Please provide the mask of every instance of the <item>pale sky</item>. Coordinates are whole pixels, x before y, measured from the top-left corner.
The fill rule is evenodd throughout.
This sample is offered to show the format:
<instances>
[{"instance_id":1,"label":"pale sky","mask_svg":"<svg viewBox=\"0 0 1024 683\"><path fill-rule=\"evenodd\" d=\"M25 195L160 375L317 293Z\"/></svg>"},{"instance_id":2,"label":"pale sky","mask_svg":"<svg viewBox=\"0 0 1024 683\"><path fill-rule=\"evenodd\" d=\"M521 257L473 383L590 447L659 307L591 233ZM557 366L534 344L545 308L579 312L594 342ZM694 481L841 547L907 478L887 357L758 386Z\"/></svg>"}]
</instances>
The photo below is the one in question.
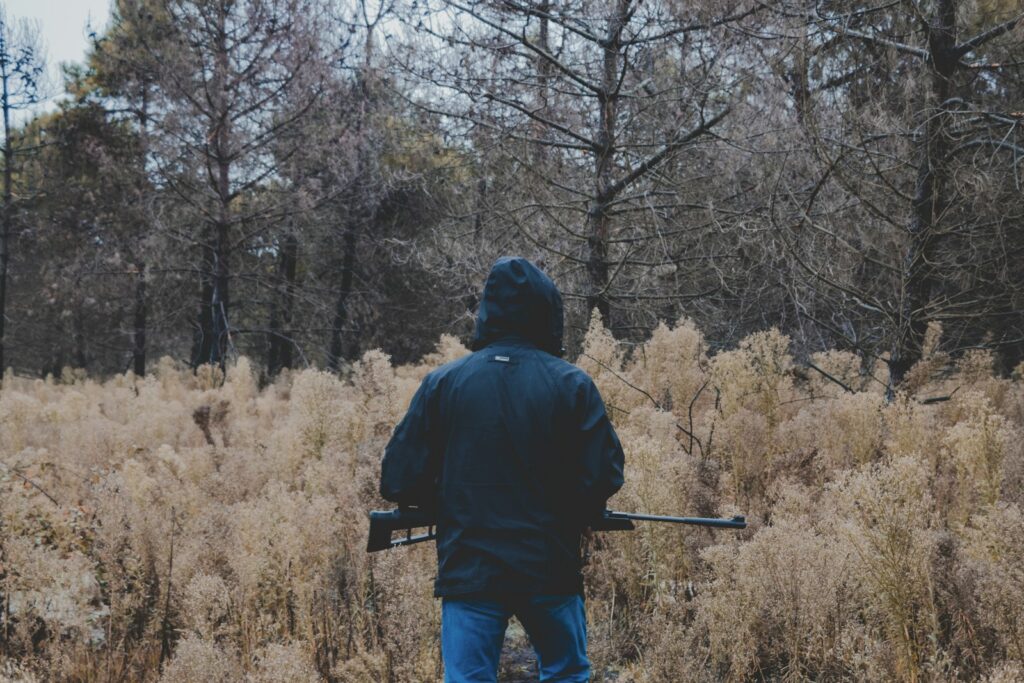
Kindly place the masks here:
<instances>
[{"instance_id":1,"label":"pale sky","mask_svg":"<svg viewBox=\"0 0 1024 683\"><path fill-rule=\"evenodd\" d=\"M38 21L43 44L46 49L54 94L60 94L62 82L57 65L61 62L82 62L88 46L87 24L91 23L96 32L101 32L107 21L111 0L0 0L0 4L6 8L8 19L25 18Z\"/></svg>"}]
</instances>

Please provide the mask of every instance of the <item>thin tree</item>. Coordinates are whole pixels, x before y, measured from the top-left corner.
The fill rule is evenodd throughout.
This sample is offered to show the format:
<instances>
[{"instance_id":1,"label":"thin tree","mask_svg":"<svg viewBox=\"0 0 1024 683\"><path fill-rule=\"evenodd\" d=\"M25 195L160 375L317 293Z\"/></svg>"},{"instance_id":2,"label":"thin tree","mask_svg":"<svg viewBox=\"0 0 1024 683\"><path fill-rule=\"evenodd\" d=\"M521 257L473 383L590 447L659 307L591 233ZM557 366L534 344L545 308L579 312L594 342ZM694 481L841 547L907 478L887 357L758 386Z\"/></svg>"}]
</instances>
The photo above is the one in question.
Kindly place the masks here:
<instances>
[{"instance_id":1,"label":"thin tree","mask_svg":"<svg viewBox=\"0 0 1024 683\"><path fill-rule=\"evenodd\" d=\"M365 0L359 0L355 9L355 17L346 22L363 33L363 56L361 64L356 67L354 92L356 104L352 113L351 134L350 139L353 146L354 163L348 194L349 209L343 232L343 247L339 279L327 350L327 367L337 372L343 359L345 327L351 323L350 300L353 289L357 240L373 217L380 193L374 191L374 179L379 178L372 141L378 137L373 132L375 108L378 104L379 74L375 59L378 26L389 17L394 8L394 2L382 2L373 7Z\"/></svg>"},{"instance_id":2,"label":"thin tree","mask_svg":"<svg viewBox=\"0 0 1024 683\"><path fill-rule=\"evenodd\" d=\"M756 14L757 3L725 2L714 16L665 2L639 3L629 0L590 4L448 0L418 19L418 29L438 38L436 43L422 42L405 65L425 86L421 106L447 116L454 135L464 135L481 159L494 158L506 169L491 175L497 185L486 190L498 229L511 226L571 283L566 295L601 313L616 332L630 330L630 311L650 315L660 301L682 301L686 294L652 292L658 273L674 272L680 265L696 260L697 230L682 227L691 211L706 211L710 203L692 202L679 176L681 160L722 125L741 86L725 66L730 45L717 33ZM431 60L421 56L428 48L435 51ZM708 202L707 191L694 192Z\"/></svg>"},{"instance_id":3,"label":"thin tree","mask_svg":"<svg viewBox=\"0 0 1024 683\"><path fill-rule=\"evenodd\" d=\"M787 163L788 173L780 173L772 205L796 205L785 226L771 216L818 304L802 304L802 312L829 333L887 364L893 389L922 356L922 345L929 323L945 324L951 351L978 346L1007 349L1018 359L1024 346L1024 321L1019 304L1024 272L1017 266L1024 244L1015 228L1024 218L1024 205L1019 200L1019 161L1024 151L1019 130L1019 87L1012 32L1024 23L1024 13L1010 6L999 15L967 14L958 0L938 0L912 8L902 4L871 6L854 3L779 8L779 13L799 24L798 39L785 48L799 57L782 72L791 86L797 112L816 159L814 171L797 171L795 182L782 182L800 164Z\"/></svg>"},{"instance_id":4,"label":"thin tree","mask_svg":"<svg viewBox=\"0 0 1024 683\"><path fill-rule=\"evenodd\" d=\"M145 375L150 309L147 287L152 267L149 240L155 231L154 207L159 196L150 173L155 91L161 65L157 55L174 48L167 39L173 32L169 30L170 18L155 0L115 0L107 30L101 35L94 35L92 51L89 58L91 73L98 87L86 94L101 103L112 118L126 117L133 126L137 140L137 155L127 172L132 174L134 191L127 211L133 213L134 233L123 245L128 257L126 272L132 283L132 319L129 331L133 371L138 377ZM109 172L123 174L126 169L113 169Z\"/></svg>"},{"instance_id":5,"label":"thin tree","mask_svg":"<svg viewBox=\"0 0 1024 683\"><path fill-rule=\"evenodd\" d=\"M169 18L174 49L159 52L153 45L166 45L167 41L148 44L162 66L155 86L163 97L161 109L153 112L153 122L161 143L152 147L162 181L201 218L201 229L183 236L199 253L200 301L191 356L192 366L207 363L223 365L234 334L231 318L237 302L232 298L232 284L237 275L236 262L271 225L293 210L285 196L274 202L255 202L247 206L244 200L276 180L281 159L288 157L278 142L304 117L323 92L318 80L324 55L320 32L324 4L315 0L286 0L279 2L240 0L209 2L202 0L159 0L159 5Z\"/></svg>"},{"instance_id":6,"label":"thin tree","mask_svg":"<svg viewBox=\"0 0 1024 683\"><path fill-rule=\"evenodd\" d=\"M15 218L15 199L14 176L18 157L21 153L15 139L12 115L39 102L45 67L45 57L40 41L37 27L26 21L8 18L4 7L0 6L0 106L3 118L3 204L0 210L0 376L6 367L5 346L6 337L8 275Z\"/></svg>"}]
</instances>

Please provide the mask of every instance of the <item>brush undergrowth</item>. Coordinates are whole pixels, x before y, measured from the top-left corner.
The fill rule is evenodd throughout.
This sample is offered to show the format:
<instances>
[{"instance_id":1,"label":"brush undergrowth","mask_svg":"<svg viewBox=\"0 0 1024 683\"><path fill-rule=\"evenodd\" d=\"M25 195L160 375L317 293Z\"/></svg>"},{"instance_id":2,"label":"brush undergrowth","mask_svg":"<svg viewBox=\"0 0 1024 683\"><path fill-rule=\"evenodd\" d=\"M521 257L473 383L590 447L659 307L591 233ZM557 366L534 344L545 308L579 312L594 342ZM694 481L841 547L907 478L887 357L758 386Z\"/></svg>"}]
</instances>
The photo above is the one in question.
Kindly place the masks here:
<instances>
[{"instance_id":1,"label":"brush undergrowth","mask_svg":"<svg viewBox=\"0 0 1024 683\"><path fill-rule=\"evenodd\" d=\"M746 514L751 527L742 533L642 524L635 532L598 535L586 573L591 654L597 681L810 680L1022 680L1024 663L1024 381L994 377L991 357L979 352L954 361L931 350L893 401L884 401L885 377L850 354L834 351L813 356L814 369L793 362L786 337L772 331L751 335L737 349L709 356L700 332L685 319L626 354L595 318L580 363L597 381L627 451L627 485L611 503L619 510L712 515ZM70 372L45 381L6 376L0 396L0 681L439 681L439 606L431 597L432 547L366 555L366 510L386 505L376 494L382 448L421 379L430 369L467 352L453 338L443 338L436 352L414 366L392 367L386 355L370 351L341 378L317 370L294 371L261 391L245 358L227 370L190 373L166 359L145 380L126 374L102 382Z\"/></svg>"}]
</instances>

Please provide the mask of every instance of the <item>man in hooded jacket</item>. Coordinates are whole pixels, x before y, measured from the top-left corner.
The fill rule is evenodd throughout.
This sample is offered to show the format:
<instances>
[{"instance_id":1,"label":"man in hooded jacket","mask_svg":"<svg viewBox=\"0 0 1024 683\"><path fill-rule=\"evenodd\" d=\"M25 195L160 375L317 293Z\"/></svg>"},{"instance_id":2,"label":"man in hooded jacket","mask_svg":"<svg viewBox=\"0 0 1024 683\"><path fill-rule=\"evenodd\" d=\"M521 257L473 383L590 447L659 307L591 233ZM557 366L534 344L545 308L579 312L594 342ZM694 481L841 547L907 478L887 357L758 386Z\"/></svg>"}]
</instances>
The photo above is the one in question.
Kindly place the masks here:
<instances>
[{"instance_id":1,"label":"man in hooded jacket","mask_svg":"<svg viewBox=\"0 0 1024 683\"><path fill-rule=\"evenodd\" d=\"M562 359L563 310L560 292L547 275L525 258L505 257L497 261L488 276L477 318L474 353L435 370L425 378L387 446L382 466L380 495L403 506L418 506L436 510L438 569L434 595L442 598L442 650L448 682L495 681L507 620L514 614L524 627L538 657L541 681L585 681L589 679L580 550L581 533L623 483L623 452L595 384L583 371Z\"/></svg>"}]
</instances>

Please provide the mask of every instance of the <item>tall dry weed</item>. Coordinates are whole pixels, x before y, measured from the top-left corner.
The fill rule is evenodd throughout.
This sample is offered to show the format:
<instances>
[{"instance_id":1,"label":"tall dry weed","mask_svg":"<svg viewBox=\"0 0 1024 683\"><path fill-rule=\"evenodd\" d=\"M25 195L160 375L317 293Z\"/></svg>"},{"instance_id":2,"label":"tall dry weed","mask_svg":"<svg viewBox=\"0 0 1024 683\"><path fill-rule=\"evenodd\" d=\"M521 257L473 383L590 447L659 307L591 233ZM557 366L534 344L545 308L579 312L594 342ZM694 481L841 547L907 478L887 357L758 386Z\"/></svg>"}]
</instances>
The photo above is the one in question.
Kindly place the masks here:
<instances>
[{"instance_id":1,"label":"tall dry weed","mask_svg":"<svg viewBox=\"0 0 1024 683\"><path fill-rule=\"evenodd\" d=\"M749 516L750 527L740 533L639 523L636 531L598 534L589 545L587 605L595 680L679 681L756 680L1018 680L1024 658L1024 516L1024 377L994 377L991 356L978 352L954 360L941 353L941 329L930 330L928 353L905 390L886 403L884 371L845 351L816 354L805 370L789 356L787 338L774 330L750 336L735 349L711 355L699 331L685 320L658 328L646 344L624 349L594 317L579 364L595 377L627 452L627 484L610 505L628 511ZM419 382L429 370L468 352L456 339L447 336L421 363L395 368L383 353L368 352L339 376L313 370L291 371L261 390L247 360L193 374L164 358L145 379L128 374L100 381L73 372L45 380L7 377L0 396L0 680L281 681L433 681L440 677L439 606L430 594L435 558L429 546L368 556L366 510L386 506L376 495L381 451Z\"/></svg>"}]
</instances>

